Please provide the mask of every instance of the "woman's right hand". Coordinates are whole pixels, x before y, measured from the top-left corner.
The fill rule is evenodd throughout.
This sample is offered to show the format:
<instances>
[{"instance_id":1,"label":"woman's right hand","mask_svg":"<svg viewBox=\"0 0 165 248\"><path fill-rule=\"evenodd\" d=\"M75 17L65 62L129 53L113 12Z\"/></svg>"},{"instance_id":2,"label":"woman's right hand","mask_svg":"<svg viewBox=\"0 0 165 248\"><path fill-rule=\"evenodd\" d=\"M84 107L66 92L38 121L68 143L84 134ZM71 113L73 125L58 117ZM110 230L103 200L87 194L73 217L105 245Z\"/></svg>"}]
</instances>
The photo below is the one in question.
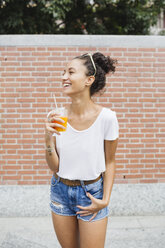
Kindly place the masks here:
<instances>
[{"instance_id":1,"label":"woman's right hand","mask_svg":"<svg viewBox=\"0 0 165 248\"><path fill-rule=\"evenodd\" d=\"M58 127L65 129L65 127L58 123L52 123L53 121L57 121L63 123L64 123L64 120L63 120L59 117L60 115L56 113L53 110L52 113L51 111L49 115L48 113L48 116L45 120L45 132L46 138L51 140L52 138L52 134L55 133L58 135L60 135L60 131L59 133L56 129L53 128Z\"/></svg>"}]
</instances>

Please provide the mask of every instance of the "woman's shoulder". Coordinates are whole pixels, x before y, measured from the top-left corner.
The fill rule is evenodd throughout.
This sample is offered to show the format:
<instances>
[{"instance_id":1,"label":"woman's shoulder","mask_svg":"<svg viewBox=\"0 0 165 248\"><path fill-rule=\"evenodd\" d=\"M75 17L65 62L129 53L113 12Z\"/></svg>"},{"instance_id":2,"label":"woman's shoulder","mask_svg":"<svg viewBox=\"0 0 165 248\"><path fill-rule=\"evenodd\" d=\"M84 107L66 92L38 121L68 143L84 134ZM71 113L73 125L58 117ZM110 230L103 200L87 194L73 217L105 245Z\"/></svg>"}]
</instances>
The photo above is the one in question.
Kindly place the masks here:
<instances>
[{"instance_id":1,"label":"woman's shoulder","mask_svg":"<svg viewBox=\"0 0 165 248\"><path fill-rule=\"evenodd\" d=\"M108 107L103 107L104 112L103 110L104 116L106 118L112 118L116 116L116 112L115 111Z\"/></svg>"},{"instance_id":2,"label":"woman's shoulder","mask_svg":"<svg viewBox=\"0 0 165 248\"><path fill-rule=\"evenodd\" d=\"M103 121L101 122L105 124L104 125L108 126L111 125L111 124L116 122L117 120L116 112L110 108L108 107L103 107L101 119Z\"/></svg>"}]
</instances>

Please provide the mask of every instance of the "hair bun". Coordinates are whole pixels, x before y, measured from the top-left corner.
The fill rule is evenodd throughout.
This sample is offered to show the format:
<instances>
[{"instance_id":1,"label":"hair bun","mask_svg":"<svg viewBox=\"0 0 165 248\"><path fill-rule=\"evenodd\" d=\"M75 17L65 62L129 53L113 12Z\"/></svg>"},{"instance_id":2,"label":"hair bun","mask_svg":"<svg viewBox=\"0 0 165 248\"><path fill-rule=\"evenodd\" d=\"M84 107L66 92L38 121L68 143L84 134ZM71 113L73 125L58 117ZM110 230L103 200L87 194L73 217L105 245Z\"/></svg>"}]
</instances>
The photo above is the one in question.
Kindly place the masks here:
<instances>
[{"instance_id":1,"label":"hair bun","mask_svg":"<svg viewBox=\"0 0 165 248\"><path fill-rule=\"evenodd\" d=\"M94 61L96 64L97 65L100 67L101 67L101 68L106 74L110 72L110 71L114 72L115 71L115 67L114 65L116 61L112 59L108 56L107 57L105 56L101 53L97 52L98 53L94 53L92 57L93 57Z\"/></svg>"}]
</instances>

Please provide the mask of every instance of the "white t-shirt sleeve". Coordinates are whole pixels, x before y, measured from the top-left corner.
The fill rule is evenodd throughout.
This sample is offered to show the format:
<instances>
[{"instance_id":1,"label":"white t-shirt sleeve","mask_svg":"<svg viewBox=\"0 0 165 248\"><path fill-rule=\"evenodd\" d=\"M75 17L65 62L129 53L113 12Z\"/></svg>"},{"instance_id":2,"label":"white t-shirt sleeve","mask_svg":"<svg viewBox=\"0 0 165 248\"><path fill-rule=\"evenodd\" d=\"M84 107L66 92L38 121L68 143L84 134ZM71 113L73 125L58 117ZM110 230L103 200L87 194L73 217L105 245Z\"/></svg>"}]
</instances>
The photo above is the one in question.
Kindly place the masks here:
<instances>
[{"instance_id":1,"label":"white t-shirt sleeve","mask_svg":"<svg viewBox=\"0 0 165 248\"><path fill-rule=\"evenodd\" d=\"M107 113L107 117L105 121L104 130L104 140L116 140L119 136L119 126L115 111L109 111L109 113Z\"/></svg>"}]
</instances>

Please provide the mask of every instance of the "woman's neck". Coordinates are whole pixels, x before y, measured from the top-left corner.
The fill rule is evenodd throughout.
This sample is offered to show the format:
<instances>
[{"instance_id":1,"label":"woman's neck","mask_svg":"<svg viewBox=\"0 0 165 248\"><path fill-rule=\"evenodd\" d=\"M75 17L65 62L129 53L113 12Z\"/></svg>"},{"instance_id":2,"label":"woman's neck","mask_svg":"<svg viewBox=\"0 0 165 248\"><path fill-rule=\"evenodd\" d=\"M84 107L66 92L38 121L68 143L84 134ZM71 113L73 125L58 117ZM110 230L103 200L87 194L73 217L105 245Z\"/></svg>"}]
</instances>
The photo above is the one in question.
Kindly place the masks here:
<instances>
[{"instance_id":1,"label":"woman's neck","mask_svg":"<svg viewBox=\"0 0 165 248\"><path fill-rule=\"evenodd\" d=\"M69 112L73 114L73 115L80 116L80 117L85 115L89 112L93 110L95 107L96 109L95 104L91 98L87 99L88 98L73 97L72 100L72 102L70 106L69 107Z\"/></svg>"}]
</instances>

